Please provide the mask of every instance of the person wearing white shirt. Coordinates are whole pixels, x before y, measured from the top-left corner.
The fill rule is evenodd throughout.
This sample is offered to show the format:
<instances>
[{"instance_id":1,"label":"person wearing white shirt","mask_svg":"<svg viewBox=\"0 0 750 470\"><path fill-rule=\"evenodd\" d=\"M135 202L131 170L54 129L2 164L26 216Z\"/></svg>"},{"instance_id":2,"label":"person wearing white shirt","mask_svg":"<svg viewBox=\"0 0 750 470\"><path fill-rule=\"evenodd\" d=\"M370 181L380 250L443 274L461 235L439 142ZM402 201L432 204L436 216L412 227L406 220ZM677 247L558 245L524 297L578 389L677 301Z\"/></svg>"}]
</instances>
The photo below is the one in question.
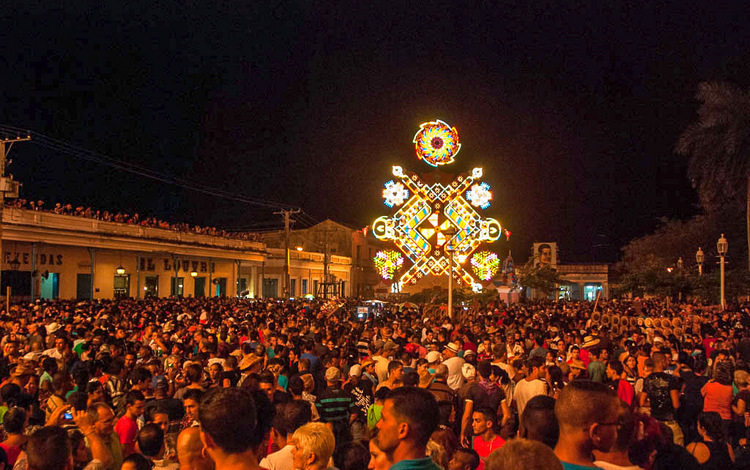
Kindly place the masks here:
<instances>
[{"instance_id":1,"label":"person wearing white shirt","mask_svg":"<svg viewBox=\"0 0 750 470\"><path fill-rule=\"evenodd\" d=\"M461 347L455 342L449 342L443 350L443 363L448 369L448 377L447 384L452 390L456 391L466 382L462 373L462 368L465 362L464 359L458 356Z\"/></svg>"},{"instance_id":2,"label":"person wearing white shirt","mask_svg":"<svg viewBox=\"0 0 750 470\"><path fill-rule=\"evenodd\" d=\"M526 361L527 376L516 384L514 392L514 398L518 411L518 415L521 416L528 401L535 396L540 395L546 395L547 391L547 386L539 377L544 372L544 358L536 356Z\"/></svg>"},{"instance_id":3,"label":"person wearing white shirt","mask_svg":"<svg viewBox=\"0 0 750 470\"><path fill-rule=\"evenodd\" d=\"M273 420L271 433L273 441L280 447L280 450L269 455L262 459L259 465L268 470L293 470L293 461L292 450L294 446L289 442L295 430L307 423L312 419L310 406L304 400L295 400L290 402L277 405L276 412Z\"/></svg>"}]
</instances>

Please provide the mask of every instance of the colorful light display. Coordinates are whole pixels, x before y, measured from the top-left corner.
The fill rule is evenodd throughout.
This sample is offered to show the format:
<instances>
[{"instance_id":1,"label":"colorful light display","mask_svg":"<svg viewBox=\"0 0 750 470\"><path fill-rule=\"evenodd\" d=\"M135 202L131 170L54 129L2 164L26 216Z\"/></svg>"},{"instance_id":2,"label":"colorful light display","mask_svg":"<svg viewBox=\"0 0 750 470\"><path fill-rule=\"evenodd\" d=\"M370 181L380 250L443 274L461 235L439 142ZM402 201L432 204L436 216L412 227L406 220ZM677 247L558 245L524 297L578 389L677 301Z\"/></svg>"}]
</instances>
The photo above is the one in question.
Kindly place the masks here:
<instances>
[{"instance_id":1,"label":"colorful light display","mask_svg":"<svg viewBox=\"0 0 750 470\"><path fill-rule=\"evenodd\" d=\"M481 280L488 281L494 277L500 266L500 262L497 254L489 251L482 251L474 254L471 258L471 264L474 272Z\"/></svg>"},{"instance_id":2,"label":"colorful light display","mask_svg":"<svg viewBox=\"0 0 750 470\"><path fill-rule=\"evenodd\" d=\"M450 275L476 290L481 289L481 285L470 272L462 266L461 260L467 260L483 242L496 242L504 232L496 219L481 217L475 208L484 209L489 208L492 197L489 185L480 181L484 172L479 168L474 168L470 176L460 175L449 184L424 182L418 175L404 171L401 166L393 166L392 173L395 179L386 183L383 196L388 207L400 206L392 216L379 217L372 225L373 233L378 239L392 241L412 264L398 279L399 287L409 282L416 283L418 279L428 275ZM418 158L435 167L453 162L460 147L457 129L439 120L422 124L414 139ZM483 281L489 280L497 273L499 262L494 254L494 262L487 251L482 256L470 258L475 275ZM389 274L380 267L386 265L388 256L380 252L376 258L376 266L381 273ZM479 266L474 265L475 258ZM395 261L388 261L392 266Z\"/></svg>"},{"instance_id":3,"label":"colorful light display","mask_svg":"<svg viewBox=\"0 0 750 470\"><path fill-rule=\"evenodd\" d=\"M393 278L397 270L403 265L405 260L398 252L391 250L382 250L377 252L374 261L375 266L382 278L389 280Z\"/></svg>"},{"instance_id":4,"label":"colorful light display","mask_svg":"<svg viewBox=\"0 0 750 470\"><path fill-rule=\"evenodd\" d=\"M397 183L392 180L385 183L383 193L384 203L389 207L399 206L409 197L409 193L402 183Z\"/></svg>"},{"instance_id":5,"label":"colorful light display","mask_svg":"<svg viewBox=\"0 0 750 470\"><path fill-rule=\"evenodd\" d=\"M418 157L430 165L435 167L452 163L461 146L458 139L458 133L455 127L451 127L443 121L437 120L433 122L422 123L413 140Z\"/></svg>"},{"instance_id":6,"label":"colorful light display","mask_svg":"<svg viewBox=\"0 0 750 470\"><path fill-rule=\"evenodd\" d=\"M478 207L485 209L490 206L490 200L492 199L492 195L490 191L489 192L490 186L486 183L482 183L473 185L470 190L466 194L466 199L471 202L473 206Z\"/></svg>"}]
</instances>

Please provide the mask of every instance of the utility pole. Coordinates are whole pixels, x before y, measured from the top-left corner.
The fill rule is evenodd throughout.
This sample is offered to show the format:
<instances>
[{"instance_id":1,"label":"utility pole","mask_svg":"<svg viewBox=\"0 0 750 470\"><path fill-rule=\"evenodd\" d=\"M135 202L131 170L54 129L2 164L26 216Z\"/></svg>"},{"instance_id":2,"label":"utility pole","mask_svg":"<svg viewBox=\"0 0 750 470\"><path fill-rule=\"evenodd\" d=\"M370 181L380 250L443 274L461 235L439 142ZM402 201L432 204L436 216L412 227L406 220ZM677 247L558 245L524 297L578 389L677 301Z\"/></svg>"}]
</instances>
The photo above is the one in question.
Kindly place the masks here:
<instances>
[{"instance_id":1,"label":"utility pole","mask_svg":"<svg viewBox=\"0 0 750 470\"><path fill-rule=\"evenodd\" d=\"M0 256L3 256L2 243L2 218L4 207L4 202L6 198L17 198L19 193L19 182L12 180L12 176L5 178L6 162L6 158L11 148L13 143L32 140L28 134L26 137L17 136L14 138L6 138L0 139ZM0 276L2 269L2 265L0 262ZM8 298L5 302L9 302ZM6 314L10 314L9 310ZM0 283L1 286L1 278Z\"/></svg>"},{"instance_id":2,"label":"utility pole","mask_svg":"<svg viewBox=\"0 0 750 470\"><path fill-rule=\"evenodd\" d=\"M290 225L295 221L291 219L291 215L297 214L301 211L298 208L293 210L281 210L273 213L276 215L280 215L284 216L285 246L284 279L283 288L284 297L289 299L290 295Z\"/></svg>"}]
</instances>

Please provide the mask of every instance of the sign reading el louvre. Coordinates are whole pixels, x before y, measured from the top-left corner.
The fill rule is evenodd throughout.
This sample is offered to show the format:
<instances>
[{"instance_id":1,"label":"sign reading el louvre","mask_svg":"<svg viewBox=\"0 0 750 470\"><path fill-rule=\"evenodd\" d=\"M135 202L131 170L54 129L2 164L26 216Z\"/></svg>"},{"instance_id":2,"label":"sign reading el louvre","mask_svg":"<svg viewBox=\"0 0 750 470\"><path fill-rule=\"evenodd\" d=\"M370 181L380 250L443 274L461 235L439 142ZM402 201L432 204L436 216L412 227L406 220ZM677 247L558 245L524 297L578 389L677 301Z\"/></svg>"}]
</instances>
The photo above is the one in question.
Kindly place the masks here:
<instances>
[{"instance_id":1,"label":"sign reading el louvre","mask_svg":"<svg viewBox=\"0 0 750 470\"><path fill-rule=\"evenodd\" d=\"M480 291L484 282L490 281L501 266L497 254L490 251L476 251L482 244L496 242L504 232L496 218L482 218L478 211L488 209L492 196L489 184L481 181L483 174L482 168L474 168L470 175L458 175L449 184L427 183L416 174L408 172L400 166L393 166L392 173L395 178L384 185L383 196L385 205L396 210L392 215L380 217L373 222L373 233L377 238L394 242L399 251L385 250L377 253L373 262L383 278L396 280L400 287L426 276L452 275L457 281ZM418 159L435 168L453 163L461 147L457 130L440 120L422 124L413 141ZM511 233L505 230L506 238ZM471 272L464 265L470 266Z\"/></svg>"}]
</instances>

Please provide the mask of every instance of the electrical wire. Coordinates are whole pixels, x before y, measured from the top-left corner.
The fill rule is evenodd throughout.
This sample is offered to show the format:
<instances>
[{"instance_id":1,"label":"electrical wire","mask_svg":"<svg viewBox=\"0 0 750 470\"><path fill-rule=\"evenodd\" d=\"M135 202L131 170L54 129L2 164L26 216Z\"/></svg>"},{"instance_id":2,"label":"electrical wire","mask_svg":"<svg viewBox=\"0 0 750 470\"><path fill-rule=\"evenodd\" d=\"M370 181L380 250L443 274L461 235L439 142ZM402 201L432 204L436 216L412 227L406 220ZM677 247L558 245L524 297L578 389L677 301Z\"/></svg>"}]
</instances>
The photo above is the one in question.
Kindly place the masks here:
<instances>
[{"instance_id":1,"label":"electrical wire","mask_svg":"<svg viewBox=\"0 0 750 470\"><path fill-rule=\"evenodd\" d=\"M43 134L7 125L0 125L0 131L31 136L31 142L46 148L67 154L74 157L111 167L116 169L157 181L191 190L204 194L270 209L297 209L294 206L238 195L219 189L205 186L161 172L112 158L89 150L84 149L60 140L49 137Z\"/></svg>"}]
</instances>

